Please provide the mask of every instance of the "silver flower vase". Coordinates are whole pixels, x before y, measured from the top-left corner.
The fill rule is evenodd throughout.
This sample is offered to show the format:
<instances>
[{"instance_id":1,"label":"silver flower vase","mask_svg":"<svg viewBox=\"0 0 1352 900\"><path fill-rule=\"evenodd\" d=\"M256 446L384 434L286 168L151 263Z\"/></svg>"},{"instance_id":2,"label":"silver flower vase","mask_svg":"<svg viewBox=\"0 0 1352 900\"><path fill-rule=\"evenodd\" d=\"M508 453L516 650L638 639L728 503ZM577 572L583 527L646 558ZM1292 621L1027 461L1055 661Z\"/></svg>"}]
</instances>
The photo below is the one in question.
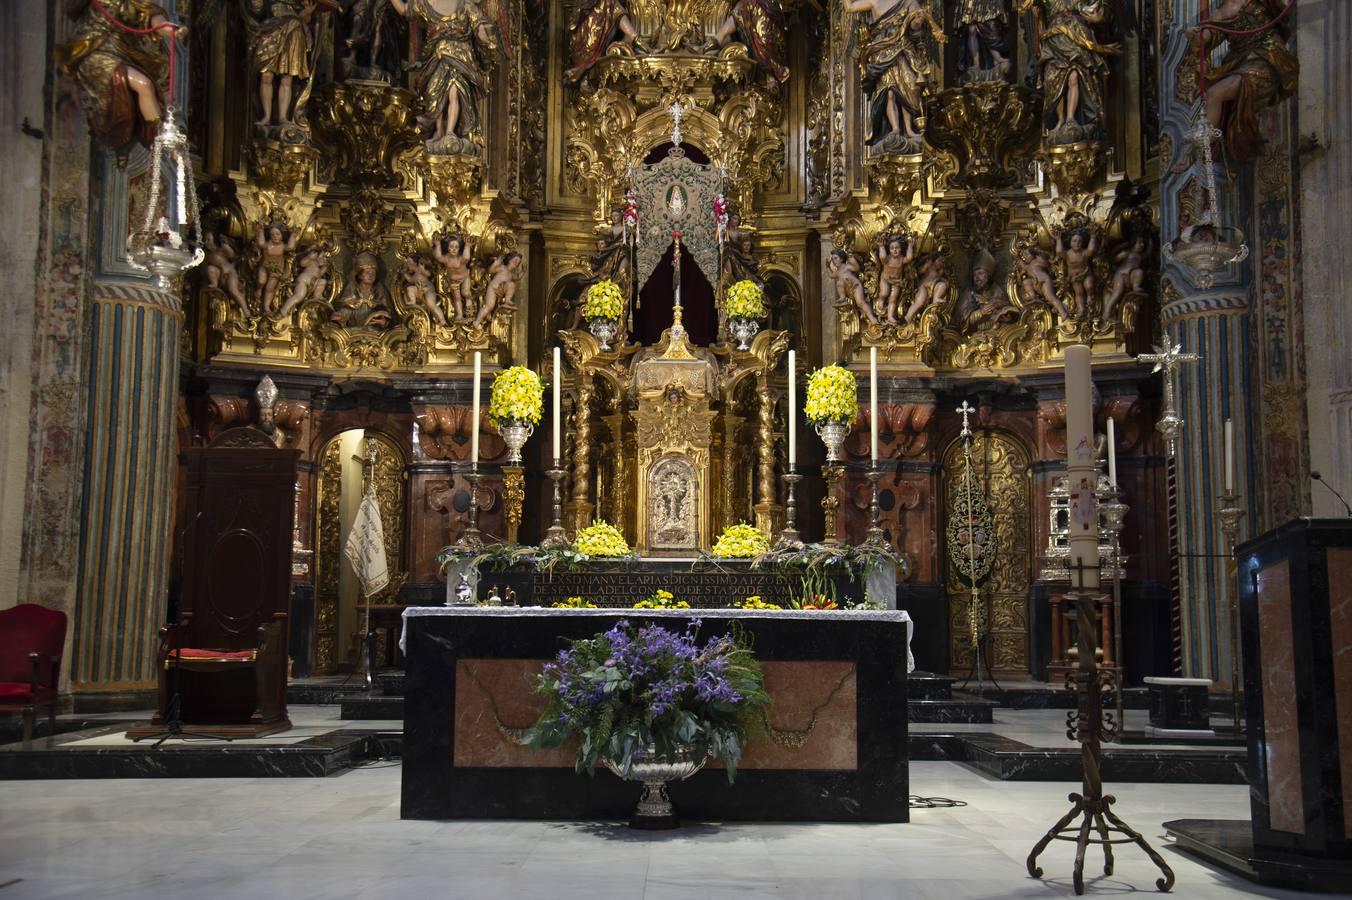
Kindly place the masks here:
<instances>
[{"instance_id":1,"label":"silver flower vase","mask_svg":"<svg viewBox=\"0 0 1352 900\"><path fill-rule=\"evenodd\" d=\"M618 331L618 321L611 318L595 317L588 320L588 329L597 339L600 343L600 349L604 351L611 349L609 342L614 338Z\"/></svg>"},{"instance_id":2,"label":"silver flower vase","mask_svg":"<svg viewBox=\"0 0 1352 900\"><path fill-rule=\"evenodd\" d=\"M755 319L745 318L734 318L729 320L729 329L731 333L738 341L738 349L744 351L751 349L749 343L759 330L759 324Z\"/></svg>"},{"instance_id":3,"label":"silver flower vase","mask_svg":"<svg viewBox=\"0 0 1352 900\"><path fill-rule=\"evenodd\" d=\"M849 432L849 424L839 421L830 421L816 424L815 429L827 448L827 463L836 463L841 461L843 444Z\"/></svg>"},{"instance_id":4,"label":"silver flower vase","mask_svg":"<svg viewBox=\"0 0 1352 900\"><path fill-rule=\"evenodd\" d=\"M613 773L626 780L639 781L643 786L642 793L630 821L630 827L651 830L676 828L679 823L667 789L668 783L687 779L703 768L708 756L697 756L691 747L683 747L669 757L658 755L654 746L634 752L631 769L627 774L618 762L604 758L600 761Z\"/></svg>"},{"instance_id":5,"label":"silver flower vase","mask_svg":"<svg viewBox=\"0 0 1352 900\"><path fill-rule=\"evenodd\" d=\"M499 430L508 449L508 465L520 465L522 461L522 448L533 433L534 426L524 422L504 422L499 425Z\"/></svg>"}]
</instances>

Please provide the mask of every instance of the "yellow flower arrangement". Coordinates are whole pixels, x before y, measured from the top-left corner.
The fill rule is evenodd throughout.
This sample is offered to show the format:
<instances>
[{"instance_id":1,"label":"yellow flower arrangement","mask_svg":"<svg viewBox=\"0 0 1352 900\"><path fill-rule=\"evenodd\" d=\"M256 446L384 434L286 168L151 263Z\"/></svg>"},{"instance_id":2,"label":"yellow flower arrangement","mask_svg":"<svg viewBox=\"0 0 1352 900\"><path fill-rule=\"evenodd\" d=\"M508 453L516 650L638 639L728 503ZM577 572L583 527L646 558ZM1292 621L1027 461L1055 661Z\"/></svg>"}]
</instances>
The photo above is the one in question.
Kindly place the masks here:
<instances>
[{"instance_id":1,"label":"yellow flower arrangement","mask_svg":"<svg viewBox=\"0 0 1352 900\"><path fill-rule=\"evenodd\" d=\"M496 375L493 383L488 415L495 426L504 422L515 422L538 425L541 419L543 404L543 390L541 381L537 373L523 366L513 366Z\"/></svg>"},{"instance_id":2,"label":"yellow flower arrangement","mask_svg":"<svg viewBox=\"0 0 1352 900\"><path fill-rule=\"evenodd\" d=\"M577 534L573 547L575 552L586 557L625 557L632 553L621 532L608 522L597 520Z\"/></svg>"},{"instance_id":3,"label":"yellow flower arrangement","mask_svg":"<svg viewBox=\"0 0 1352 900\"><path fill-rule=\"evenodd\" d=\"M553 602L552 608L559 608L594 609L599 607L595 604L585 600L581 597L568 597L565 601Z\"/></svg>"},{"instance_id":4,"label":"yellow flower arrangement","mask_svg":"<svg viewBox=\"0 0 1352 900\"><path fill-rule=\"evenodd\" d=\"M623 298L619 285L608 279L604 279L590 286L586 292L582 308L582 315L587 321L595 318L610 319L619 319L622 313Z\"/></svg>"},{"instance_id":5,"label":"yellow flower arrangement","mask_svg":"<svg viewBox=\"0 0 1352 900\"><path fill-rule=\"evenodd\" d=\"M740 604L739 608L746 610L781 610L783 607L777 604L770 603L763 601L759 595L754 595L747 598L744 602Z\"/></svg>"},{"instance_id":6,"label":"yellow flower arrangement","mask_svg":"<svg viewBox=\"0 0 1352 900\"><path fill-rule=\"evenodd\" d=\"M649 597L634 604L633 609L690 609L690 604L686 601L676 600L671 592L664 590L659 590Z\"/></svg>"},{"instance_id":7,"label":"yellow flower arrangement","mask_svg":"<svg viewBox=\"0 0 1352 900\"><path fill-rule=\"evenodd\" d=\"M828 422L852 422L858 413L857 383L854 374L839 366L831 365L814 371L809 375L804 413L808 421L817 424Z\"/></svg>"},{"instance_id":8,"label":"yellow flower arrangement","mask_svg":"<svg viewBox=\"0 0 1352 900\"><path fill-rule=\"evenodd\" d=\"M763 301L764 293L760 285L748 279L744 279L733 284L726 293L725 304L728 318L760 319L766 314Z\"/></svg>"},{"instance_id":9,"label":"yellow flower arrangement","mask_svg":"<svg viewBox=\"0 0 1352 900\"><path fill-rule=\"evenodd\" d=\"M710 554L717 558L733 559L738 558L753 558L761 556L770 550L768 540L756 527L743 522L724 528Z\"/></svg>"}]
</instances>

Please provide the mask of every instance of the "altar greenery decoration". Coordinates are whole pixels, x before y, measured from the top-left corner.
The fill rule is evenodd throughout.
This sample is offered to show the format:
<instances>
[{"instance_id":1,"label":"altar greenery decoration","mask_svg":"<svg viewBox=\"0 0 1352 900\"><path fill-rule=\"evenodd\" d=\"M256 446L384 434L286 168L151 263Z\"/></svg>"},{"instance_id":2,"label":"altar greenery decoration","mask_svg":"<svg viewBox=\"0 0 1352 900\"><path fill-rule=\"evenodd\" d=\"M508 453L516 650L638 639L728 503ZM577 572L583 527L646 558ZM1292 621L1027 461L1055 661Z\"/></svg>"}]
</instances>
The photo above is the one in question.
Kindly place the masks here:
<instances>
[{"instance_id":1,"label":"altar greenery decoration","mask_svg":"<svg viewBox=\"0 0 1352 900\"><path fill-rule=\"evenodd\" d=\"M690 605L687 601L677 600L671 592L664 590L659 590L648 597L634 604L633 609L689 609Z\"/></svg>"},{"instance_id":2,"label":"altar greenery decoration","mask_svg":"<svg viewBox=\"0 0 1352 900\"><path fill-rule=\"evenodd\" d=\"M624 558L632 555L632 551L621 532L614 526L602 520L595 520L593 524L581 530L575 538L573 549L576 553L588 558Z\"/></svg>"},{"instance_id":3,"label":"altar greenery decoration","mask_svg":"<svg viewBox=\"0 0 1352 900\"><path fill-rule=\"evenodd\" d=\"M494 379L488 413L490 421L496 426L506 423L519 423L534 426L540 423L543 406L543 389L541 379L536 372L523 366L512 366L499 373Z\"/></svg>"},{"instance_id":4,"label":"altar greenery decoration","mask_svg":"<svg viewBox=\"0 0 1352 900\"><path fill-rule=\"evenodd\" d=\"M615 320L620 318L623 310L623 295L618 285L613 280L603 279L590 286L585 293L582 309L582 317L588 320L597 319Z\"/></svg>"},{"instance_id":5,"label":"altar greenery decoration","mask_svg":"<svg viewBox=\"0 0 1352 900\"><path fill-rule=\"evenodd\" d=\"M744 279L733 284L727 291L725 302L726 315L730 319L759 319L765 316L764 295L762 287L752 280Z\"/></svg>"},{"instance_id":6,"label":"altar greenery decoration","mask_svg":"<svg viewBox=\"0 0 1352 900\"><path fill-rule=\"evenodd\" d=\"M711 755L723 760L730 783L734 779L748 736L764 722L770 701L765 691L761 667L745 638L735 634L712 636L700 644L696 637L701 620L693 619L683 633L655 624L636 626L624 619L607 631L574 642L543 668L536 689L547 698L544 710L522 738L522 743L535 749L551 749L576 739L575 769L592 773L599 761L607 760L622 777L629 777L637 758L673 760L687 754L701 760Z\"/></svg>"},{"instance_id":7,"label":"altar greenery decoration","mask_svg":"<svg viewBox=\"0 0 1352 900\"><path fill-rule=\"evenodd\" d=\"M854 421L858 413L857 380L853 373L838 365L830 365L814 371L809 375L804 410L805 419L814 424L837 423L848 423Z\"/></svg>"},{"instance_id":8,"label":"altar greenery decoration","mask_svg":"<svg viewBox=\"0 0 1352 900\"><path fill-rule=\"evenodd\" d=\"M742 521L724 529L712 548L711 556L721 559L752 559L760 556L769 551L769 543L764 534L753 526Z\"/></svg>"}]
</instances>

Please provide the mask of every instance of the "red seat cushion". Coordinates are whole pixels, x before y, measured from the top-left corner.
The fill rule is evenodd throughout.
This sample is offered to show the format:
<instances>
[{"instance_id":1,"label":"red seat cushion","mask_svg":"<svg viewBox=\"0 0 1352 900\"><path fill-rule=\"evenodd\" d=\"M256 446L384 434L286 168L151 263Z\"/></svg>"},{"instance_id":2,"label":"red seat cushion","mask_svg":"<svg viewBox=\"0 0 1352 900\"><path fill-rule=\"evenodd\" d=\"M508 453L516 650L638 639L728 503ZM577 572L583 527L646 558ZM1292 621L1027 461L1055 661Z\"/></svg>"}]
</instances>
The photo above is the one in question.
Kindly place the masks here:
<instances>
[{"instance_id":1,"label":"red seat cushion","mask_svg":"<svg viewBox=\"0 0 1352 900\"><path fill-rule=\"evenodd\" d=\"M31 700L34 696L28 683L10 682L0 682L0 701Z\"/></svg>"},{"instance_id":2,"label":"red seat cushion","mask_svg":"<svg viewBox=\"0 0 1352 900\"><path fill-rule=\"evenodd\" d=\"M252 650L231 651L193 648L183 648L170 653L170 658L184 661L215 660L233 661L244 660L254 660L257 652Z\"/></svg>"}]
</instances>

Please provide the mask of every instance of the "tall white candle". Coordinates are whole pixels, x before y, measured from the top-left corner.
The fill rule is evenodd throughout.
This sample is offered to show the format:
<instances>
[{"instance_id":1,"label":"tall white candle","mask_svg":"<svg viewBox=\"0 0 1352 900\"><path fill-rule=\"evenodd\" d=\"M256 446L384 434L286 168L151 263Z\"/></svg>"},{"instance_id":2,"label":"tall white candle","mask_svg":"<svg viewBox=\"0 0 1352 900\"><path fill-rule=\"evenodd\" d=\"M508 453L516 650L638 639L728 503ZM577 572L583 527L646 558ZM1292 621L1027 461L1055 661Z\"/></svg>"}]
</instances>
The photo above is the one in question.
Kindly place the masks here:
<instances>
[{"instance_id":1,"label":"tall white candle","mask_svg":"<svg viewBox=\"0 0 1352 900\"><path fill-rule=\"evenodd\" d=\"M1108 472L1109 481L1112 488L1116 490L1118 484L1115 451L1115 424L1111 416L1107 420L1107 438Z\"/></svg>"},{"instance_id":2,"label":"tall white candle","mask_svg":"<svg viewBox=\"0 0 1352 900\"><path fill-rule=\"evenodd\" d=\"M561 454L561 349L556 345L553 349L552 402L553 431L552 438L552 454L554 460L560 460Z\"/></svg>"},{"instance_id":3,"label":"tall white candle","mask_svg":"<svg viewBox=\"0 0 1352 900\"><path fill-rule=\"evenodd\" d=\"M796 459L796 351L791 348L788 352L788 465L791 471L795 466Z\"/></svg>"},{"instance_id":4,"label":"tall white candle","mask_svg":"<svg viewBox=\"0 0 1352 900\"><path fill-rule=\"evenodd\" d=\"M1225 487L1226 493L1233 493L1234 473L1233 421L1227 417L1224 428L1225 452Z\"/></svg>"},{"instance_id":5,"label":"tall white candle","mask_svg":"<svg viewBox=\"0 0 1352 900\"><path fill-rule=\"evenodd\" d=\"M877 347L873 345L870 349L870 434L871 460L875 465L878 459L878 440L879 436L878 409Z\"/></svg>"},{"instance_id":6,"label":"tall white candle","mask_svg":"<svg viewBox=\"0 0 1352 900\"><path fill-rule=\"evenodd\" d=\"M1072 587L1093 591L1099 587L1098 559L1098 517L1095 489L1097 474L1092 423L1092 356L1089 346L1075 345L1067 348L1065 358L1067 472L1070 495L1069 540ZM1082 565L1083 581L1079 574Z\"/></svg>"},{"instance_id":7,"label":"tall white candle","mask_svg":"<svg viewBox=\"0 0 1352 900\"><path fill-rule=\"evenodd\" d=\"M479 458L479 439L480 417L481 387L481 352L475 350L473 364L472 399L471 453L470 458L472 463L476 466Z\"/></svg>"}]
</instances>

